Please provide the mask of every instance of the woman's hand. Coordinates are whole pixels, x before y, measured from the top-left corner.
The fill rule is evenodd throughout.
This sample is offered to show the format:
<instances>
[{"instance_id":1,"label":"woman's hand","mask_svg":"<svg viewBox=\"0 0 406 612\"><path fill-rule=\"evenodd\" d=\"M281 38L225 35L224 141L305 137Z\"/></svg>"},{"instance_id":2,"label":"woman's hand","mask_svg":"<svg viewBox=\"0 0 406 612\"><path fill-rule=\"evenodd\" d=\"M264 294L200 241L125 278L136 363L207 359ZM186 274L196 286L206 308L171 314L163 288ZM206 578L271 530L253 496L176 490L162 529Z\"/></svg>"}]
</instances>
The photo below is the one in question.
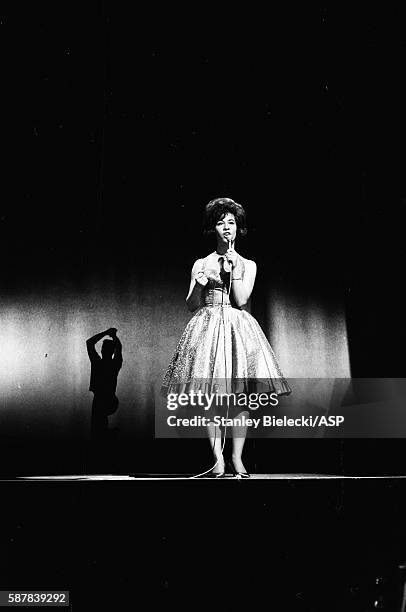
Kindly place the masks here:
<instances>
[{"instance_id":1,"label":"woman's hand","mask_svg":"<svg viewBox=\"0 0 406 612\"><path fill-rule=\"evenodd\" d=\"M207 269L204 274L208 280L209 281L213 281L219 283L221 282L221 279L219 271L214 269Z\"/></svg>"},{"instance_id":2,"label":"woman's hand","mask_svg":"<svg viewBox=\"0 0 406 612\"><path fill-rule=\"evenodd\" d=\"M226 253L226 258L229 263L232 267L233 268L235 268L237 264L238 256L236 252L233 249L229 248Z\"/></svg>"},{"instance_id":3,"label":"woman's hand","mask_svg":"<svg viewBox=\"0 0 406 612\"><path fill-rule=\"evenodd\" d=\"M204 286L207 284L209 279L208 278L204 271L200 271L196 274L195 279L195 280L199 285Z\"/></svg>"}]
</instances>

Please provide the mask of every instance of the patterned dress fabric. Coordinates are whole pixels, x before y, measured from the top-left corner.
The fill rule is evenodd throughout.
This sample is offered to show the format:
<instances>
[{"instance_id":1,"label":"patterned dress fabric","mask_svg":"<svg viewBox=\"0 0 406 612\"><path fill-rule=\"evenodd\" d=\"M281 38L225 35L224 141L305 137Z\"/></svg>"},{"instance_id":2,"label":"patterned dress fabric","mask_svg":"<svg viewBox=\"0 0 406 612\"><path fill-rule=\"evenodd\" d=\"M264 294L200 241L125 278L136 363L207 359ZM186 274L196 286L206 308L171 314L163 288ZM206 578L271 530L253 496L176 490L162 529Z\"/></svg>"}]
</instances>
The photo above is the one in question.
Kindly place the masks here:
<instances>
[{"instance_id":1,"label":"patterned dress fabric","mask_svg":"<svg viewBox=\"0 0 406 612\"><path fill-rule=\"evenodd\" d=\"M242 393L263 392L281 395L289 394L291 390L281 371L272 348L255 318L246 311L237 307L230 298L230 272L225 272L219 257L220 269L220 279L210 280L202 290L200 307L188 323L179 341L163 380L162 393L187 393L199 391L206 393ZM207 271L207 257L203 262L202 271ZM242 265L242 278L244 275L244 265Z\"/></svg>"}]
</instances>

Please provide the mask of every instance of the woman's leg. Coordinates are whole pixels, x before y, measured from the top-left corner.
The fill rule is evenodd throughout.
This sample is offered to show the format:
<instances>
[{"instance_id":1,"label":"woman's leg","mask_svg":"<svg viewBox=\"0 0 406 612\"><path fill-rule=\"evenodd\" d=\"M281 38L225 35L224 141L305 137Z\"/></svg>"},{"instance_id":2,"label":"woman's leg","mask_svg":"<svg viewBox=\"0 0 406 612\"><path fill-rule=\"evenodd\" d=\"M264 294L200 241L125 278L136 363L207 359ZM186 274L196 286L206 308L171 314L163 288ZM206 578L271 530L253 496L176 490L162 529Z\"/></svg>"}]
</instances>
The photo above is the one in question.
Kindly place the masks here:
<instances>
[{"instance_id":1,"label":"woman's leg","mask_svg":"<svg viewBox=\"0 0 406 612\"><path fill-rule=\"evenodd\" d=\"M211 446L215 460L218 461L216 465L213 469L213 473L220 473L224 472L224 460L222 450L222 446L221 431L219 426L213 423L209 423L207 427L208 434Z\"/></svg>"},{"instance_id":2,"label":"woman's leg","mask_svg":"<svg viewBox=\"0 0 406 612\"><path fill-rule=\"evenodd\" d=\"M242 454L246 437L247 427L246 425L238 426L236 425L232 427L233 446L232 449L232 461L235 468L237 472L246 472L245 468L242 461ZM240 419L243 417L248 418L249 416L248 411L243 411L237 415L234 419Z\"/></svg>"}]
</instances>

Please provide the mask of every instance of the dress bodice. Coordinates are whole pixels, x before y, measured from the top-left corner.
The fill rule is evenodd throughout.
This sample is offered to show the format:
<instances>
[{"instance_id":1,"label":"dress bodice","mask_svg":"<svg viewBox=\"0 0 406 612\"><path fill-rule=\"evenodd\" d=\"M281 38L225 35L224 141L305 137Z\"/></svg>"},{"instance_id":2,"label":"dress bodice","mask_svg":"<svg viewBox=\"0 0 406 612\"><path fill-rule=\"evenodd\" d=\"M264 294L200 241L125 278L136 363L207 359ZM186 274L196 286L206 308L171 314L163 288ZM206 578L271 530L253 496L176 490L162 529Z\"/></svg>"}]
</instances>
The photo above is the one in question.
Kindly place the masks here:
<instances>
[{"instance_id":1,"label":"dress bodice","mask_svg":"<svg viewBox=\"0 0 406 612\"><path fill-rule=\"evenodd\" d=\"M202 306L207 306L228 305L237 308L230 290L230 272L225 272L221 267L219 262L218 269L214 269L209 264L207 256L203 261L202 272L220 272L220 280L209 279L208 283L203 288L201 296ZM244 264L241 258L242 272L242 278L244 273ZM219 261L221 258L219 255Z\"/></svg>"}]
</instances>

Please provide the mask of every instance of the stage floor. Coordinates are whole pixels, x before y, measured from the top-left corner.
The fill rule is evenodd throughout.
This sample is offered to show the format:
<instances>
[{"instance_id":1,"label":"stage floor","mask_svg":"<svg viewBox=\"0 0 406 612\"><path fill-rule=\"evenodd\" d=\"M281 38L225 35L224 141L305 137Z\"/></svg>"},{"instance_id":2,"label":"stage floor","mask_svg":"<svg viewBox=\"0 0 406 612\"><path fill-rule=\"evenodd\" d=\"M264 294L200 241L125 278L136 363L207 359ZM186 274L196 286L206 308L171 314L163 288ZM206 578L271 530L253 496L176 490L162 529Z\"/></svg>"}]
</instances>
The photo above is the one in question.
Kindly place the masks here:
<instances>
[{"instance_id":1,"label":"stage floor","mask_svg":"<svg viewBox=\"0 0 406 612\"><path fill-rule=\"evenodd\" d=\"M0 526L2 589L28 589L70 590L74 610L90 610L107 607L116 610L133 610L139 598L150 600L153 607L179 607L179 601L198 608L233 610L252 608L252 601L267 601L272 610L331 612L373 609L377 595L393 591L396 602L385 600L386 610L400 610L403 585L403 572L399 568L406 558L406 476L344 476L332 470L287 471L253 473L245 486L231 476L217 480L202 478L186 483L192 475L173 470L170 474L156 468L153 473L105 470L95 473L76 470L59 470L53 476L37 470L29 475L10 478L2 487L2 519ZM220 546L222 569L220 582L212 578L211 552ZM243 573L235 564L241 558Z\"/></svg>"},{"instance_id":2,"label":"stage floor","mask_svg":"<svg viewBox=\"0 0 406 612\"><path fill-rule=\"evenodd\" d=\"M329 480L333 479L337 480L384 479L406 479L406 475L382 476L348 476L329 474L308 474L304 473L270 474L251 474L250 479L242 479L229 475L220 479L208 478L203 476L197 477L192 474L141 474L128 475L118 474L99 474L77 475L56 475L48 476L44 475L21 477L7 480L28 481L132 481L137 480L148 481L163 480L167 481L172 480L199 480L224 481L226 480L247 482L257 480Z\"/></svg>"}]
</instances>

